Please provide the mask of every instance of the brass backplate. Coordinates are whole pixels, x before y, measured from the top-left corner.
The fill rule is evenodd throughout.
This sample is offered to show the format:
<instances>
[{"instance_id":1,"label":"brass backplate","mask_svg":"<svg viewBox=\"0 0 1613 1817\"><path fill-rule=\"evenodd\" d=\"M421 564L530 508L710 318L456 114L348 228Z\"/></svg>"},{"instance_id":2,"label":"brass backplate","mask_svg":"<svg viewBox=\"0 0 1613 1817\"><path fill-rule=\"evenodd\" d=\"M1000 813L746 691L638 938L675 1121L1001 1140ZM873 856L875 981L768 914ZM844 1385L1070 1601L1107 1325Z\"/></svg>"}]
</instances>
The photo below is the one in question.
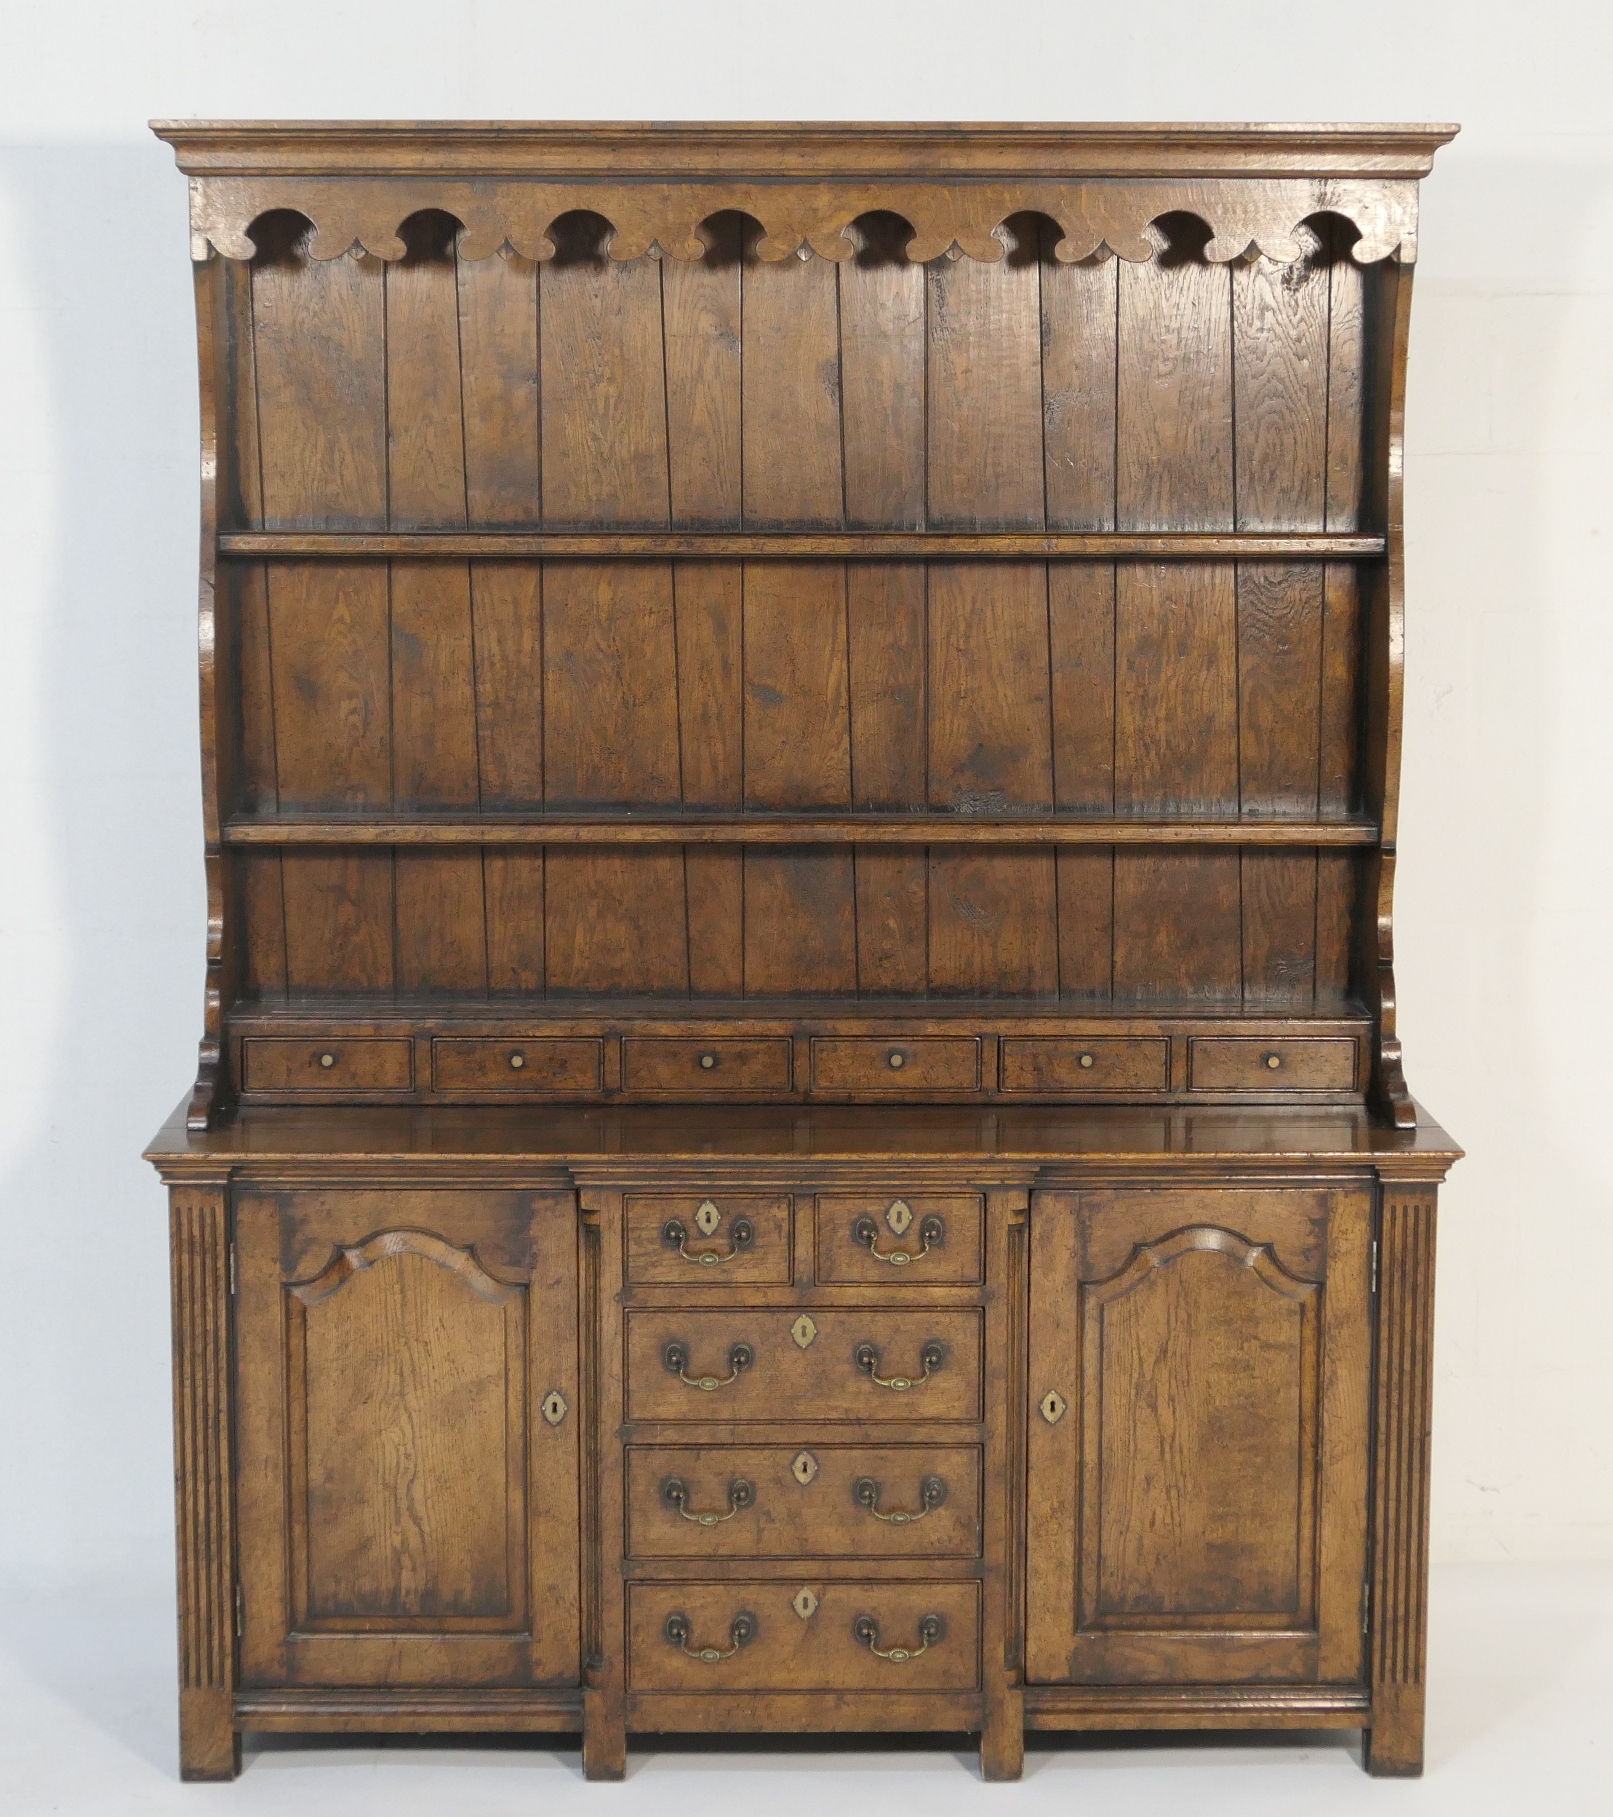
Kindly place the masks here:
<instances>
[{"instance_id":1,"label":"brass backplate","mask_svg":"<svg viewBox=\"0 0 1613 1817\"><path fill-rule=\"evenodd\" d=\"M792 1475L803 1486L809 1485L818 1473L819 1465L814 1455L809 1451L803 1450L796 1455L790 1466Z\"/></svg>"},{"instance_id":2,"label":"brass backplate","mask_svg":"<svg viewBox=\"0 0 1613 1817\"><path fill-rule=\"evenodd\" d=\"M694 1221L702 1234L709 1237L715 1232L720 1222L721 1214L713 1201L707 1199L700 1204L695 1214Z\"/></svg>"},{"instance_id":3,"label":"brass backplate","mask_svg":"<svg viewBox=\"0 0 1613 1817\"><path fill-rule=\"evenodd\" d=\"M792 1339L803 1350L810 1346L817 1334L817 1328L809 1315L802 1313L790 1328Z\"/></svg>"}]
</instances>

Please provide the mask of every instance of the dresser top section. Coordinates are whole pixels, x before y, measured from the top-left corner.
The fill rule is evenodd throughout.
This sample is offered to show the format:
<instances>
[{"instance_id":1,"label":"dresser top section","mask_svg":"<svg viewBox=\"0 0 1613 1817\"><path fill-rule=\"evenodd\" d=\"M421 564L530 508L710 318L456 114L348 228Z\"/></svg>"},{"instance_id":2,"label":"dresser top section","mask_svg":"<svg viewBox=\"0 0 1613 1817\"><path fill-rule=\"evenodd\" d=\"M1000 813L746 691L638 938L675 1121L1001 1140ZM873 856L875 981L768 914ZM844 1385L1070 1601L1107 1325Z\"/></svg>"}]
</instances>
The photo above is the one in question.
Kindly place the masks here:
<instances>
[{"instance_id":1,"label":"dresser top section","mask_svg":"<svg viewBox=\"0 0 1613 1817\"><path fill-rule=\"evenodd\" d=\"M646 175L661 180L737 175L774 180L827 177L998 178L1017 176L1365 176L1415 178L1428 173L1434 152L1459 131L1451 124L1035 123L284 121L155 120L151 130L175 147L181 169L194 176L291 172L364 175L500 174L586 177Z\"/></svg>"}]
</instances>

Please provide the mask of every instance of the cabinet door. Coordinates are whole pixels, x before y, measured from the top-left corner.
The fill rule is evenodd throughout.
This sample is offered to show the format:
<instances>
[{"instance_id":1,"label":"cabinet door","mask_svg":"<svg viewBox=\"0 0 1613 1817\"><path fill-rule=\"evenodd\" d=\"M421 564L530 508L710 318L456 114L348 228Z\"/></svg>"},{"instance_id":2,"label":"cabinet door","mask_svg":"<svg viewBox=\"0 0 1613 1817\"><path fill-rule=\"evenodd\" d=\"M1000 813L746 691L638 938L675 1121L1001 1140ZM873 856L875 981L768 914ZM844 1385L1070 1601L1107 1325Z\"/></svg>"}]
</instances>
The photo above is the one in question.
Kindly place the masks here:
<instances>
[{"instance_id":1,"label":"cabinet door","mask_svg":"<svg viewBox=\"0 0 1613 1817\"><path fill-rule=\"evenodd\" d=\"M1032 1208L1027 1673L1036 1682L1358 1682L1362 1674L1368 1448L1371 1191L1347 1188L1121 1190L1035 1196Z\"/></svg>"},{"instance_id":2,"label":"cabinet door","mask_svg":"<svg viewBox=\"0 0 1613 1817\"><path fill-rule=\"evenodd\" d=\"M576 1225L571 1195L451 1190L314 1190L236 1194L237 1374L243 1681L249 1685L567 1685L578 1682L578 1471Z\"/></svg>"}]
</instances>

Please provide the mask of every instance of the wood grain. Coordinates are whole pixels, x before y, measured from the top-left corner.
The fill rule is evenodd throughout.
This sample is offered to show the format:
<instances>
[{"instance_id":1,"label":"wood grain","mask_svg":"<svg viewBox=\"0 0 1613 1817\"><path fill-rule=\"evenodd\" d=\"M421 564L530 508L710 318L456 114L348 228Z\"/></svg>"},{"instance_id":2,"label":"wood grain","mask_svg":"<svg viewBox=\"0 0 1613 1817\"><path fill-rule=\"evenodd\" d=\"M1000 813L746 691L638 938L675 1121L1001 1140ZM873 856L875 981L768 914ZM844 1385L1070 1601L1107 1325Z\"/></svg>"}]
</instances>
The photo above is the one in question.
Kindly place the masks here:
<instances>
[{"instance_id":1,"label":"wood grain","mask_svg":"<svg viewBox=\"0 0 1613 1817\"><path fill-rule=\"evenodd\" d=\"M506 246L493 256L477 260L456 257L458 350L461 374L467 523L473 528L492 530L533 525L541 520L538 266Z\"/></svg>"},{"instance_id":2,"label":"wood grain","mask_svg":"<svg viewBox=\"0 0 1613 1817\"><path fill-rule=\"evenodd\" d=\"M763 262L754 253L760 230L749 227L742 273L742 324L743 520L748 527L840 528L844 520L845 499L842 455L840 344L836 267L818 256Z\"/></svg>"},{"instance_id":3,"label":"wood grain","mask_svg":"<svg viewBox=\"0 0 1613 1817\"><path fill-rule=\"evenodd\" d=\"M926 518L925 435L926 393L926 272L905 256L910 230L900 217L886 212L864 216L849 231L857 252L837 268L842 378L845 520L850 528L923 528Z\"/></svg>"},{"instance_id":4,"label":"wood grain","mask_svg":"<svg viewBox=\"0 0 1613 1817\"><path fill-rule=\"evenodd\" d=\"M1113 530L1116 520L1116 374L1119 259L1095 255L1070 265L1051 256L1056 234L1044 224L1041 237L1041 325L1046 517L1048 530Z\"/></svg>"},{"instance_id":5,"label":"wood grain","mask_svg":"<svg viewBox=\"0 0 1613 1817\"><path fill-rule=\"evenodd\" d=\"M464 404L461 377L459 302L453 220L439 211L426 210L404 223L405 257L385 268L389 522L394 529L464 528L468 525Z\"/></svg>"},{"instance_id":6,"label":"wood grain","mask_svg":"<svg viewBox=\"0 0 1613 1817\"><path fill-rule=\"evenodd\" d=\"M739 526L741 519L741 271L743 218L731 211L715 215L703 227L707 253L698 261L660 260L665 342L665 368L671 521L676 527Z\"/></svg>"}]
</instances>

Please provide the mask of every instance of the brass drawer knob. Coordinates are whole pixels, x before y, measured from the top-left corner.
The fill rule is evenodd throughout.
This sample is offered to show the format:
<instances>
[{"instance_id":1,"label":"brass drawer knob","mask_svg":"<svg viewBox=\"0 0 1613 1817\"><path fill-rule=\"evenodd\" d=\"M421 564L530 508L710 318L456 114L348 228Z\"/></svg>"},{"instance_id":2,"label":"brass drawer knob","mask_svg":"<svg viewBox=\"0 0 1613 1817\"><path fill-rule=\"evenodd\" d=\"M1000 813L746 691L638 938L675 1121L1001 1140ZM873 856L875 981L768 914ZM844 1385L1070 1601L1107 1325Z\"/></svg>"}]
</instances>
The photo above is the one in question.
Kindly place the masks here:
<instances>
[{"instance_id":1,"label":"brass drawer knob","mask_svg":"<svg viewBox=\"0 0 1613 1817\"><path fill-rule=\"evenodd\" d=\"M876 1346L866 1341L858 1344L854 1352L854 1363L877 1385L898 1392L904 1392L920 1387L943 1367L946 1354L944 1346L936 1340L929 1340L920 1351L922 1373L915 1377L896 1375L884 1378L879 1374L880 1354Z\"/></svg>"},{"instance_id":2,"label":"brass drawer knob","mask_svg":"<svg viewBox=\"0 0 1613 1817\"><path fill-rule=\"evenodd\" d=\"M1090 1052L1082 1052L1079 1056L1079 1064L1082 1069L1092 1069L1095 1063L1095 1056Z\"/></svg>"},{"instance_id":3,"label":"brass drawer knob","mask_svg":"<svg viewBox=\"0 0 1613 1817\"><path fill-rule=\"evenodd\" d=\"M508 1056L508 1064L511 1069L518 1070L523 1069L526 1063L524 1053L515 1050Z\"/></svg>"},{"instance_id":4,"label":"brass drawer knob","mask_svg":"<svg viewBox=\"0 0 1613 1817\"><path fill-rule=\"evenodd\" d=\"M690 1647L691 1627L687 1616L679 1611L668 1615L663 1632L667 1642L689 1657L706 1664L715 1664L732 1657L755 1638L758 1626L755 1616L748 1612L741 1612L732 1619L729 1632L730 1646L725 1650L713 1647Z\"/></svg>"},{"instance_id":5,"label":"brass drawer knob","mask_svg":"<svg viewBox=\"0 0 1613 1817\"><path fill-rule=\"evenodd\" d=\"M945 1637L945 1623L938 1614L931 1613L923 1616L918 1625L920 1644L914 1648L895 1647L886 1650L879 1647L880 1628L876 1619L866 1614L860 1615L854 1621L852 1631L855 1639L876 1656L894 1663L904 1663L919 1657Z\"/></svg>"},{"instance_id":6,"label":"brass drawer knob","mask_svg":"<svg viewBox=\"0 0 1613 1817\"><path fill-rule=\"evenodd\" d=\"M726 1511L720 1512L692 1510L688 1505L690 1491L684 1480L675 1476L668 1476L661 1485L661 1497L664 1504L690 1522L705 1527L712 1527L753 1506L755 1501L755 1487L745 1479L735 1478L728 1485Z\"/></svg>"},{"instance_id":7,"label":"brass drawer knob","mask_svg":"<svg viewBox=\"0 0 1613 1817\"><path fill-rule=\"evenodd\" d=\"M1279 1070L1282 1065L1282 1057L1274 1052L1264 1055L1264 1065L1271 1070Z\"/></svg>"},{"instance_id":8,"label":"brass drawer knob","mask_svg":"<svg viewBox=\"0 0 1613 1817\"><path fill-rule=\"evenodd\" d=\"M688 1231L680 1219L669 1219L662 1229L662 1240L669 1247L674 1249L686 1262L709 1268L729 1261L753 1247L755 1236L754 1226L748 1219L741 1217L735 1220L730 1235L730 1247L725 1252L713 1249L691 1251L686 1247Z\"/></svg>"},{"instance_id":9,"label":"brass drawer knob","mask_svg":"<svg viewBox=\"0 0 1613 1817\"><path fill-rule=\"evenodd\" d=\"M321 1053L318 1058L318 1062L321 1068L329 1069L335 1066L337 1057L334 1052L327 1051Z\"/></svg>"},{"instance_id":10,"label":"brass drawer knob","mask_svg":"<svg viewBox=\"0 0 1613 1817\"><path fill-rule=\"evenodd\" d=\"M854 1503L878 1520L894 1525L910 1524L923 1518L930 1512L944 1504L949 1490L943 1477L929 1474L920 1484L919 1509L882 1511L878 1505L882 1495L881 1484L869 1477L861 1477L852 1485Z\"/></svg>"},{"instance_id":11,"label":"brass drawer knob","mask_svg":"<svg viewBox=\"0 0 1613 1817\"><path fill-rule=\"evenodd\" d=\"M712 1070L718 1065L718 1056L712 1052L704 1052L699 1055L698 1063L701 1070Z\"/></svg>"},{"instance_id":12,"label":"brass drawer knob","mask_svg":"<svg viewBox=\"0 0 1613 1817\"><path fill-rule=\"evenodd\" d=\"M867 1248L874 1257L895 1266L903 1266L922 1259L934 1248L944 1244L944 1222L939 1216L931 1215L924 1218L918 1227L921 1246L916 1252L900 1251L882 1251L877 1247L878 1227L872 1216L864 1215L856 1219L852 1227L852 1234L855 1241Z\"/></svg>"},{"instance_id":13,"label":"brass drawer knob","mask_svg":"<svg viewBox=\"0 0 1613 1817\"><path fill-rule=\"evenodd\" d=\"M887 1057L887 1065L894 1070L900 1070L906 1065L907 1057L901 1050L892 1050Z\"/></svg>"},{"instance_id":14,"label":"brass drawer knob","mask_svg":"<svg viewBox=\"0 0 1613 1817\"><path fill-rule=\"evenodd\" d=\"M686 1345L678 1340L667 1343L663 1352L664 1367L679 1378L684 1384L702 1391L711 1392L733 1383L754 1361L754 1351L750 1345L739 1341L731 1345L728 1355L729 1374L725 1377L706 1375L693 1377L688 1374L689 1353Z\"/></svg>"}]
</instances>

